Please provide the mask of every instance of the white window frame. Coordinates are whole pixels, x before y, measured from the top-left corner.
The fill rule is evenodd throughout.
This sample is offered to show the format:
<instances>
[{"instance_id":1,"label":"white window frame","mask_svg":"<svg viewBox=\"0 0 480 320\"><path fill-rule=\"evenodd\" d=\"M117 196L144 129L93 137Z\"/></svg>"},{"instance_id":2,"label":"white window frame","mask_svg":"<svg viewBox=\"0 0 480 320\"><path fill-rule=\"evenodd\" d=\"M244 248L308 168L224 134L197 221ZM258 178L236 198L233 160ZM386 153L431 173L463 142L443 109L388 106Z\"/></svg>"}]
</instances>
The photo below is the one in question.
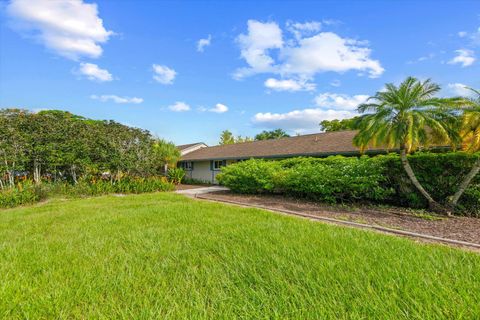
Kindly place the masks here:
<instances>
[{"instance_id":1,"label":"white window frame","mask_svg":"<svg viewBox=\"0 0 480 320\"><path fill-rule=\"evenodd\" d=\"M214 160L213 163L213 171L220 171L222 166L224 166L223 164L224 160Z\"/></svg>"},{"instance_id":2,"label":"white window frame","mask_svg":"<svg viewBox=\"0 0 480 320\"><path fill-rule=\"evenodd\" d=\"M186 161L185 163L184 161L183 169L187 171L192 171L193 169L193 161Z\"/></svg>"}]
</instances>

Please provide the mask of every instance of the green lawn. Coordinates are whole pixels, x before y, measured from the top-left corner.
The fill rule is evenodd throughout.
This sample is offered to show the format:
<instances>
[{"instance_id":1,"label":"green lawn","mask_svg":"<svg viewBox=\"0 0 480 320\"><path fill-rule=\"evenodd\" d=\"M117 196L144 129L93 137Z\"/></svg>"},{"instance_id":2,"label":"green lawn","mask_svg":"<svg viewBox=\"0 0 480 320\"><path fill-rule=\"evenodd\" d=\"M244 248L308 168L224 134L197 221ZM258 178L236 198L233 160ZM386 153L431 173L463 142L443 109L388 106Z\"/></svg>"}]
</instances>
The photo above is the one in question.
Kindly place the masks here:
<instances>
[{"instance_id":1,"label":"green lawn","mask_svg":"<svg viewBox=\"0 0 480 320\"><path fill-rule=\"evenodd\" d=\"M478 318L480 314L480 255L442 246L419 244L407 239L383 235L372 232L332 226L258 210L190 200L176 194L148 194L122 197L105 197L66 201L57 200L36 206L0 211L0 318L86 318L164 319L193 318L252 319L265 318L318 318L437 319Z\"/></svg>"}]
</instances>

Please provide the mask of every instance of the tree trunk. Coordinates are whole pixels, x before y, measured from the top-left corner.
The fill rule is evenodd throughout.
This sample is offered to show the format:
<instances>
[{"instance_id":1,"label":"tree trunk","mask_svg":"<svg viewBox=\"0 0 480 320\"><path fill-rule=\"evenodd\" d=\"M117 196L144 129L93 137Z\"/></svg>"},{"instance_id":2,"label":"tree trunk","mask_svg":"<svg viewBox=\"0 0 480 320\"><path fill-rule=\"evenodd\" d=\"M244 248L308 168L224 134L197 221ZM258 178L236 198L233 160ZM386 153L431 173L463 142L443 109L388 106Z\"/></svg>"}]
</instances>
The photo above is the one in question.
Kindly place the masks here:
<instances>
[{"instance_id":1,"label":"tree trunk","mask_svg":"<svg viewBox=\"0 0 480 320\"><path fill-rule=\"evenodd\" d=\"M71 172L72 178L74 182L74 184L77 184L76 168L76 167L77 166L73 165L71 167Z\"/></svg>"},{"instance_id":2,"label":"tree trunk","mask_svg":"<svg viewBox=\"0 0 480 320\"><path fill-rule=\"evenodd\" d=\"M34 173L33 171L34 177L34 181L36 184L40 184L41 182L41 172L40 165L36 159L34 162Z\"/></svg>"},{"instance_id":3,"label":"tree trunk","mask_svg":"<svg viewBox=\"0 0 480 320\"><path fill-rule=\"evenodd\" d=\"M409 163L406 152L405 148L401 148L400 153L401 160L403 167L409 178L413 184L417 189L427 200L429 204L429 210L439 213L448 213L445 208L435 201L426 190L425 190L416 177L414 172Z\"/></svg>"},{"instance_id":4,"label":"tree trunk","mask_svg":"<svg viewBox=\"0 0 480 320\"><path fill-rule=\"evenodd\" d=\"M14 179L14 175L12 171L10 170L8 171L7 172L8 176L8 180L11 187L13 188L15 185Z\"/></svg>"},{"instance_id":5,"label":"tree trunk","mask_svg":"<svg viewBox=\"0 0 480 320\"><path fill-rule=\"evenodd\" d=\"M457 204L459 200L474 178L478 173L480 170L480 158L478 158L476 162L470 171L464 178L459 187L457 191L450 199L449 203L449 207L453 210Z\"/></svg>"}]
</instances>

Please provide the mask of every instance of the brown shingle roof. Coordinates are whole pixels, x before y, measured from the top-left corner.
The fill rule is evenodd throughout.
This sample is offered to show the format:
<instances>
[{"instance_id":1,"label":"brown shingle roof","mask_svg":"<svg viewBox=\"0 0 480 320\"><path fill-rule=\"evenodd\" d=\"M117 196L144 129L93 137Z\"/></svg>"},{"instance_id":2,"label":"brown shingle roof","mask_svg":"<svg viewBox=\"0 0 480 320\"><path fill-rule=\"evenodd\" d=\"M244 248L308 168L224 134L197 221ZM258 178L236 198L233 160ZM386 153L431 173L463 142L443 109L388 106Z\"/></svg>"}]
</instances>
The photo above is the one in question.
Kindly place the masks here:
<instances>
[{"instance_id":1,"label":"brown shingle roof","mask_svg":"<svg viewBox=\"0 0 480 320\"><path fill-rule=\"evenodd\" d=\"M337 132L333 132L313 134L278 139L247 142L228 145L222 145L202 148L187 154L183 156L181 160L186 161L196 160L235 159L264 158L302 156L317 156L337 154L355 154L359 153L359 149L353 145L352 141L357 131L341 131Z\"/></svg>"}]
</instances>

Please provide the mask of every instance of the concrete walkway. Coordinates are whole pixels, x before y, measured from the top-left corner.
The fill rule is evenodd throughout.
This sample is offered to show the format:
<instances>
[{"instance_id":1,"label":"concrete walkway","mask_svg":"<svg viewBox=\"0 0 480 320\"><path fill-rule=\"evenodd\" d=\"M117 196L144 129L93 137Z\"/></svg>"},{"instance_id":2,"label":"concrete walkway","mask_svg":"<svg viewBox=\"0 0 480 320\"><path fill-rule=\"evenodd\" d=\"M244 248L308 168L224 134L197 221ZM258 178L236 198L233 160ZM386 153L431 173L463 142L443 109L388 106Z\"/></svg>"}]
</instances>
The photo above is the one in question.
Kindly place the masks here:
<instances>
[{"instance_id":1,"label":"concrete walkway","mask_svg":"<svg viewBox=\"0 0 480 320\"><path fill-rule=\"evenodd\" d=\"M207 187L195 188L190 189L180 190L175 191L175 193L182 194L194 197L199 194L204 194L212 192L221 191L225 191L229 190L228 188L220 186L211 186Z\"/></svg>"}]
</instances>

